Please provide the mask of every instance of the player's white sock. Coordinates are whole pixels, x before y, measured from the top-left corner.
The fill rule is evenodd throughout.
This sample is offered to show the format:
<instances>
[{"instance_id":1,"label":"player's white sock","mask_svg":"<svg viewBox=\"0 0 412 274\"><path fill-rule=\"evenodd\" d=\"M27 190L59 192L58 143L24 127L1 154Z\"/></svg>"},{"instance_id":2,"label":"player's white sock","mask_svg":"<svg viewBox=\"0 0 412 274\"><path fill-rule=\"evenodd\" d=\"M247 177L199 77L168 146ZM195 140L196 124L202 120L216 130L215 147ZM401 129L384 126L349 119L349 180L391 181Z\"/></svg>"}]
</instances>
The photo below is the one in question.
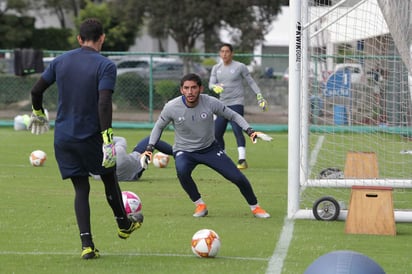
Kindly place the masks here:
<instances>
[{"instance_id":1,"label":"player's white sock","mask_svg":"<svg viewBox=\"0 0 412 274\"><path fill-rule=\"evenodd\" d=\"M255 204L257 205L250 205L250 208L252 211L256 209L257 206L258 208L259 204Z\"/></svg>"},{"instance_id":2,"label":"player's white sock","mask_svg":"<svg viewBox=\"0 0 412 274\"><path fill-rule=\"evenodd\" d=\"M195 205L204 204L205 204L203 200L202 199L201 197L200 199L199 199L193 203L195 203Z\"/></svg>"},{"instance_id":3,"label":"player's white sock","mask_svg":"<svg viewBox=\"0 0 412 274\"><path fill-rule=\"evenodd\" d=\"M246 148L244 147L238 147L238 151L239 159L238 157L239 161L241 159L246 159Z\"/></svg>"}]
</instances>

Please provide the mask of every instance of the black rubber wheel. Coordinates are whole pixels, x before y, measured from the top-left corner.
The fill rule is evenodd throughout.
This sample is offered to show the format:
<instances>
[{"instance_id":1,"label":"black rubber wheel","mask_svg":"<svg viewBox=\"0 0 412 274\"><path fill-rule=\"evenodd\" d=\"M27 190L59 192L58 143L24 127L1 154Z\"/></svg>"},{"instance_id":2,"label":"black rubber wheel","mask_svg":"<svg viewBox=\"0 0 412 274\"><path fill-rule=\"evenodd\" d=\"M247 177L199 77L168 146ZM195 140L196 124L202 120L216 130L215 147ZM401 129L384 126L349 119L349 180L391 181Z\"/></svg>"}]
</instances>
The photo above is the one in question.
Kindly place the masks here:
<instances>
[{"instance_id":1,"label":"black rubber wheel","mask_svg":"<svg viewBox=\"0 0 412 274\"><path fill-rule=\"evenodd\" d=\"M340 206L338 202L334 198L329 196L324 196L326 197L322 197L316 201L313 205L313 214L317 220L328 221L333 221L337 219L339 215L340 211Z\"/></svg>"}]
</instances>

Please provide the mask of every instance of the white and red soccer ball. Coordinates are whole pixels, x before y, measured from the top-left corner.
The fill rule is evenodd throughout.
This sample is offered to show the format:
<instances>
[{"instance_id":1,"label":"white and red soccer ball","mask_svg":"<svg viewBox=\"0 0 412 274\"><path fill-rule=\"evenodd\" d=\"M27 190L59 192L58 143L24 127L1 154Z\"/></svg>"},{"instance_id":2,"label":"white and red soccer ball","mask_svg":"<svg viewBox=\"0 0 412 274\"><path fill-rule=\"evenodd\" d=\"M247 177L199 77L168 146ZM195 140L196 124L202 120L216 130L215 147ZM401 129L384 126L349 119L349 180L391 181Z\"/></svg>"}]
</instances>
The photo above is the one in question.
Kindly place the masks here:
<instances>
[{"instance_id":1,"label":"white and red soccer ball","mask_svg":"<svg viewBox=\"0 0 412 274\"><path fill-rule=\"evenodd\" d=\"M210 229L201 229L194 234L192 238L191 243L192 252L197 256L203 258L211 258L215 257L220 249L221 245L220 237L218 235L214 230Z\"/></svg>"},{"instance_id":2,"label":"white and red soccer ball","mask_svg":"<svg viewBox=\"0 0 412 274\"><path fill-rule=\"evenodd\" d=\"M30 163L30 164L35 167L38 167L43 166L47 158L47 156L45 152L41 150L36 150L32 152L31 153L29 157Z\"/></svg>"},{"instance_id":3,"label":"white and red soccer ball","mask_svg":"<svg viewBox=\"0 0 412 274\"><path fill-rule=\"evenodd\" d=\"M154 153L152 161L154 166L160 168L166 168L169 162L169 155L166 154L161 152Z\"/></svg>"},{"instance_id":4,"label":"white and red soccer ball","mask_svg":"<svg viewBox=\"0 0 412 274\"><path fill-rule=\"evenodd\" d=\"M142 205L141 200L139 196L133 192L129 191L123 191L122 193L122 197L125 209L127 214L136 213L140 212L142 209Z\"/></svg>"}]
</instances>

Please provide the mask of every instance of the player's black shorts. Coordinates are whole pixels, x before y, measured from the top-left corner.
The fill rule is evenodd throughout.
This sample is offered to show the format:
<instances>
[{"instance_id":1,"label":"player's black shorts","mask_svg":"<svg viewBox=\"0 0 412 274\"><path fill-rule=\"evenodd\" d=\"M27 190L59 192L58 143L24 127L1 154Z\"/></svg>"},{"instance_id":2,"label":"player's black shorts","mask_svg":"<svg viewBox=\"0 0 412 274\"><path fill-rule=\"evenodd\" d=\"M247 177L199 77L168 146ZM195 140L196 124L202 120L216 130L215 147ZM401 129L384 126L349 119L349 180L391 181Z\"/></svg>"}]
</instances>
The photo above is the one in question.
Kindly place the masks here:
<instances>
[{"instance_id":1,"label":"player's black shorts","mask_svg":"<svg viewBox=\"0 0 412 274\"><path fill-rule=\"evenodd\" d=\"M103 154L102 147L102 139L100 134L97 134L82 141L60 141L55 139L54 145L55 151L55 155L60 171L62 178L65 179L78 176L89 176L90 173L98 175L105 174L109 172L112 172L115 167L109 168L102 167Z\"/></svg>"}]
</instances>

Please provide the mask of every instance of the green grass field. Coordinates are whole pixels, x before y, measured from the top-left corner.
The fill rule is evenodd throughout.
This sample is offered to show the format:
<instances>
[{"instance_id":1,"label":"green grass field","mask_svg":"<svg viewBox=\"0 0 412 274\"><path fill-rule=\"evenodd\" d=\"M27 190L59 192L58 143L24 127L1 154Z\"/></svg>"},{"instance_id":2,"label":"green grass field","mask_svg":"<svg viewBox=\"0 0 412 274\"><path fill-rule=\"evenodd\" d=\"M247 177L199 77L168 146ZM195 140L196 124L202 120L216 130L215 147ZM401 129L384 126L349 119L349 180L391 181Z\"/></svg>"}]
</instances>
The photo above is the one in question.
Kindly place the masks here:
<instances>
[{"instance_id":1,"label":"green grass field","mask_svg":"<svg viewBox=\"0 0 412 274\"><path fill-rule=\"evenodd\" d=\"M293 274L302 273L319 256L335 250L352 250L363 253L376 261L389 273L412 273L412 262L409 257L412 240L412 225L403 223L397 224L397 236L348 235L344 233L345 222L323 222L311 220L297 220L285 228L294 228L290 245L276 249L284 228L287 205L287 133L271 133L275 140L271 143L259 142L255 145L248 143L247 155L249 166L245 173L252 183L261 205L271 214L272 218L265 220L254 218L236 187L211 170L203 166L198 166L194 173L194 177L209 208L209 216L197 219L192 217L194 206L182 189L176 177L173 159L166 169L149 168L139 182L122 182L120 188L138 193L142 200L145 219L144 225L127 240L117 238L115 221L105 199L103 185L100 181L91 180L91 193L92 227L95 243L101 254L101 259L86 261L80 259L80 243L73 207L73 191L70 181L61 180L54 157L52 132L37 137L27 132L15 131L10 127L2 127L0 133L3 146L0 161L1 208L0 215L0 273L222 273L284 273ZM190 241L193 234L201 228L212 228L221 236L222 246L217 257L213 259L199 259L191 252ZM127 137L130 151L137 141L149 134L148 130L135 130L115 129L115 134ZM35 149L42 149L49 155L45 166L37 168L30 166L28 156ZM230 131L226 136L227 152L234 160L237 154L233 136ZM163 135L164 140L172 142L174 136L167 130Z\"/></svg>"}]
</instances>

